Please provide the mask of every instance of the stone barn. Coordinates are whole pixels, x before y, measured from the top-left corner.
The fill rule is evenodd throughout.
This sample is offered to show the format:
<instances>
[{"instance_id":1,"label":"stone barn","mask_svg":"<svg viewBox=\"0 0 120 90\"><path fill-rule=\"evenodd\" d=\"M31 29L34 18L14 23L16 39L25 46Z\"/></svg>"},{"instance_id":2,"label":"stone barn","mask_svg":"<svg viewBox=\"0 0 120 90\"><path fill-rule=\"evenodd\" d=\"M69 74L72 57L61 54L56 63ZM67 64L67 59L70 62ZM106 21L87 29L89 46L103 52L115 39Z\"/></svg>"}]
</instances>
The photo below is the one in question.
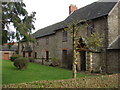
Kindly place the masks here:
<instances>
[{"instance_id":1,"label":"stone barn","mask_svg":"<svg viewBox=\"0 0 120 90\"><path fill-rule=\"evenodd\" d=\"M83 32L79 33L83 36L89 36L94 32L98 32L103 39L103 47L98 51L90 52L92 51L84 51L86 50L80 51L80 57L78 63L78 71L103 73L108 72L106 73L111 73L120 72L119 68L118 67L120 63L119 57L120 55L119 34L120 36L120 1L118 0L115 1L117 2L103 2L107 0L102 0L95 2L88 5L79 9L74 5L71 5L69 8L69 15L66 19L62 21L46 27L39 30L32 34L35 38L36 39L35 43L31 43L29 44L30 56L35 58L36 63L37 62L41 62L41 59L45 61L43 62L51 62L52 60L58 62L60 67L68 68L70 69L72 68L73 56L73 39L72 39L67 31L64 31L64 28L68 28L66 24L71 24L72 22L77 20L78 21L78 25L84 25L84 23L88 23L88 27L85 27ZM25 41L20 43L20 49L19 51L22 56L25 53L23 49L24 48L29 46L25 44ZM29 57L28 53L26 57Z\"/></svg>"}]
</instances>

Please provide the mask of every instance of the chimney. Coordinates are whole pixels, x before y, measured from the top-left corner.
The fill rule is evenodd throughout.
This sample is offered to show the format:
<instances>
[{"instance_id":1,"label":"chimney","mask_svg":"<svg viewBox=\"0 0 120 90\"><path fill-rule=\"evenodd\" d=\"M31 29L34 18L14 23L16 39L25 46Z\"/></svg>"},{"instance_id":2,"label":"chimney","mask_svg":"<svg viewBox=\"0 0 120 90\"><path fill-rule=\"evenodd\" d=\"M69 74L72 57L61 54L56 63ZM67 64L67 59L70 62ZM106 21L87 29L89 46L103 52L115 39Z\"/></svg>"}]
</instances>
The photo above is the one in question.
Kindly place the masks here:
<instances>
[{"instance_id":1,"label":"chimney","mask_svg":"<svg viewBox=\"0 0 120 90\"><path fill-rule=\"evenodd\" d=\"M76 6L76 5L71 4L69 7L69 15L74 12L74 11L78 9Z\"/></svg>"}]
</instances>

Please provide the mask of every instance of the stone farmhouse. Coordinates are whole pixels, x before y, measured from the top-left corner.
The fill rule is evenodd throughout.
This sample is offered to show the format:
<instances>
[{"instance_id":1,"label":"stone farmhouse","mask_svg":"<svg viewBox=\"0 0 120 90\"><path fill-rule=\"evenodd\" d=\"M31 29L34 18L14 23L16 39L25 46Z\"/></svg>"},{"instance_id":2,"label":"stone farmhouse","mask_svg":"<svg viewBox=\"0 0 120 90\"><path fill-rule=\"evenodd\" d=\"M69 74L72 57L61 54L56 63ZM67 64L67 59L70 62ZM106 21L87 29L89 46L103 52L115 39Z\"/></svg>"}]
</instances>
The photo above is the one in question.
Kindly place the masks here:
<instances>
[{"instance_id":1,"label":"stone farmhouse","mask_svg":"<svg viewBox=\"0 0 120 90\"><path fill-rule=\"evenodd\" d=\"M34 57L36 62L41 62L42 59L44 63L45 62L49 62L53 59L59 62L59 66L62 67L71 69L72 68L73 56L73 41L72 39L67 32L68 31L63 31L65 27L66 28L67 27L65 23L69 24L76 20L79 21L79 25L84 23L89 22L89 26L86 28L84 28L84 32L81 32L84 37L84 35L88 36L92 34L94 32L98 32L101 36L103 39L103 46L100 51L95 52L85 51L86 50L80 51L80 57L78 62L78 66L77 70L80 71L94 72L105 73L113 73L120 72L120 66L119 68L120 60L120 1L117 0L116 2L106 2L98 1L86 6L79 9L74 5L71 5L69 8L70 15L64 20L60 22L54 24L41 29L35 32L33 35L34 36L36 40L35 43L30 43L29 46L23 41L21 41L19 50L20 54L24 56L25 57Z\"/></svg>"}]
</instances>

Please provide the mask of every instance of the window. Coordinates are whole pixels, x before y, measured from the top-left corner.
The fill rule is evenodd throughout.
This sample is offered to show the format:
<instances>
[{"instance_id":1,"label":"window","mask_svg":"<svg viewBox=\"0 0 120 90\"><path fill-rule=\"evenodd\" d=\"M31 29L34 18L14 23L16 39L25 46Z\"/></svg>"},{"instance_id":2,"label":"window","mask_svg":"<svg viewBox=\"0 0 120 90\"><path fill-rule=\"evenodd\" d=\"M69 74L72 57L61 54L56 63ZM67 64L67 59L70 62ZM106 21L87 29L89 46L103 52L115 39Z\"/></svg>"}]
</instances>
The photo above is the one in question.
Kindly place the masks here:
<instances>
[{"instance_id":1,"label":"window","mask_svg":"<svg viewBox=\"0 0 120 90\"><path fill-rule=\"evenodd\" d=\"M62 64L63 66L66 62L67 64L67 50L63 50L62 53Z\"/></svg>"},{"instance_id":2,"label":"window","mask_svg":"<svg viewBox=\"0 0 120 90\"><path fill-rule=\"evenodd\" d=\"M28 56L31 57L31 52L30 53L29 51Z\"/></svg>"},{"instance_id":3,"label":"window","mask_svg":"<svg viewBox=\"0 0 120 90\"><path fill-rule=\"evenodd\" d=\"M23 52L23 57L25 57L25 52Z\"/></svg>"},{"instance_id":4,"label":"window","mask_svg":"<svg viewBox=\"0 0 120 90\"><path fill-rule=\"evenodd\" d=\"M49 37L46 37L46 45L50 44L49 43Z\"/></svg>"},{"instance_id":5,"label":"window","mask_svg":"<svg viewBox=\"0 0 120 90\"><path fill-rule=\"evenodd\" d=\"M21 51L25 50L24 49L24 45L22 43L22 47Z\"/></svg>"},{"instance_id":6,"label":"window","mask_svg":"<svg viewBox=\"0 0 120 90\"><path fill-rule=\"evenodd\" d=\"M36 43L37 47L39 44L39 42L37 40Z\"/></svg>"},{"instance_id":7,"label":"window","mask_svg":"<svg viewBox=\"0 0 120 90\"><path fill-rule=\"evenodd\" d=\"M37 52L35 52L34 57L35 58L37 58Z\"/></svg>"},{"instance_id":8,"label":"window","mask_svg":"<svg viewBox=\"0 0 120 90\"><path fill-rule=\"evenodd\" d=\"M94 24L90 24L87 29L87 36L92 36L90 35L94 33Z\"/></svg>"},{"instance_id":9,"label":"window","mask_svg":"<svg viewBox=\"0 0 120 90\"><path fill-rule=\"evenodd\" d=\"M63 42L67 42L67 38L68 34L67 36L67 31L64 31L63 34Z\"/></svg>"},{"instance_id":10,"label":"window","mask_svg":"<svg viewBox=\"0 0 120 90\"><path fill-rule=\"evenodd\" d=\"M49 58L49 51L46 51L46 59L48 62Z\"/></svg>"}]
</instances>

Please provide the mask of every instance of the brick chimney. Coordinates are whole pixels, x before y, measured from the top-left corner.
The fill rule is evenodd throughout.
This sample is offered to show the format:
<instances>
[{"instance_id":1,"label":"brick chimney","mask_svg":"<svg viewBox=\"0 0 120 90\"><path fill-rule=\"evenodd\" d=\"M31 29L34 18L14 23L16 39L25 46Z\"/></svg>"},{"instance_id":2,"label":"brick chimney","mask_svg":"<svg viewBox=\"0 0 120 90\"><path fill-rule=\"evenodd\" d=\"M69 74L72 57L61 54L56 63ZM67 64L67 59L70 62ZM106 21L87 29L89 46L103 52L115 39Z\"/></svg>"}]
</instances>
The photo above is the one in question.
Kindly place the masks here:
<instances>
[{"instance_id":1,"label":"brick chimney","mask_svg":"<svg viewBox=\"0 0 120 90\"><path fill-rule=\"evenodd\" d=\"M76 5L71 4L69 7L69 15L74 12L74 11L78 9L76 6Z\"/></svg>"}]
</instances>

